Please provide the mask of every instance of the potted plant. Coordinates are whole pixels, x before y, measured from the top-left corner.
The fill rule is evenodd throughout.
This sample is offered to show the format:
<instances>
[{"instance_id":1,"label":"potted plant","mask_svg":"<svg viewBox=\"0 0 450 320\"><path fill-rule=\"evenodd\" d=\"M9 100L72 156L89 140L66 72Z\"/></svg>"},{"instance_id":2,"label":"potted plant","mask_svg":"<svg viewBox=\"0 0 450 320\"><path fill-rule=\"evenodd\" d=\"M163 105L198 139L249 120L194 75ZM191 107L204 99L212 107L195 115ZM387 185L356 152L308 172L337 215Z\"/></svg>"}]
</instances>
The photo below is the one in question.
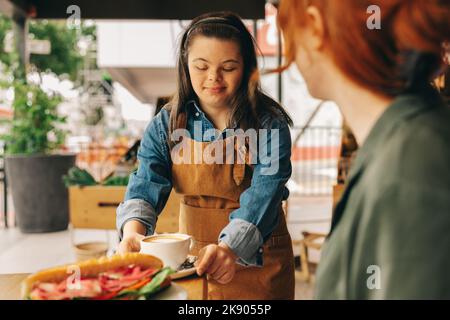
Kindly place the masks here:
<instances>
[{"instance_id":1,"label":"potted plant","mask_svg":"<svg viewBox=\"0 0 450 320\"><path fill-rule=\"evenodd\" d=\"M14 117L10 125L9 133L2 137L6 144L6 150L5 165L7 177L11 188L17 223L21 231L25 233L52 232L67 229L69 219L68 208L68 193L61 178L75 163L75 154L62 154L59 148L64 141L66 132L59 127L65 122L65 118L58 116L57 107L62 100L59 95L46 93L37 85L17 81L13 84L15 94L13 104Z\"/></svg>"}]
</instances>

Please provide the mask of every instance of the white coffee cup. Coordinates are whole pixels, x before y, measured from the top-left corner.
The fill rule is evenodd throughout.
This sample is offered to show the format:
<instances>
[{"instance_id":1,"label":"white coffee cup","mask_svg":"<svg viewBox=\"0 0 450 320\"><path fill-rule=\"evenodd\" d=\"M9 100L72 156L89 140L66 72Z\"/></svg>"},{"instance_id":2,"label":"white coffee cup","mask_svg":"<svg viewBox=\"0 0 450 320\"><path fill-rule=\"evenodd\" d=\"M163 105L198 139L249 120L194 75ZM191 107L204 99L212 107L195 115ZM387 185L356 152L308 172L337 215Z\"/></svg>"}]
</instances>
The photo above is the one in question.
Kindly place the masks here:
<instances>
[{"instance_id":1,"label":"white coffee cup","mask_svg":"<svg viewBox=\"0 0 450 320\"><path fill-rule=\"evenodd\" d=\"M140 253L152 255L157 257L163 261L164 265L170 267L176 271L185 261L192 247L192 240L190 235L178 233L166 233L164 234L159 234L146 237L140 241L141 248Z\"/></svg>"}]
</instances>

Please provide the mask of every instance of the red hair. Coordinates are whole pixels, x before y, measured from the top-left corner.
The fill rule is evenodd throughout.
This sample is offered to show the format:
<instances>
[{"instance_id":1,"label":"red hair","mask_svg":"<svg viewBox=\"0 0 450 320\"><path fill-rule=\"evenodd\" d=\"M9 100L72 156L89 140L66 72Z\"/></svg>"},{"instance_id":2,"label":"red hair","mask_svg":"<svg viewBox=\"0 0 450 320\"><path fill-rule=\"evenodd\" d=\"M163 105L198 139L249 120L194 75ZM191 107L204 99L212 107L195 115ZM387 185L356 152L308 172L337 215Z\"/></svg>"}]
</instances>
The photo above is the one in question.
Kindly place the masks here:
<instances>
[{"instance_id":1,"label":"red hair","mask_svg":"<svg viewBox=\"0 0 450 320\"><path fill-rule=\"evenodd\" d=\"M306 16L306 10L308 6L315 6L322 13L325 31L325 46L339 68L354 81L366 87L386 95L396 95L403 91L413 81L429 82L443 66L443 43L449 40L450 34L450 6L447 0L345 0L341 1L327 0L281 0L278 16L278 23L284 34L287 66L295 60L295 51L294 34L307 25ZM381 10L381 29L370 30L367 26L367 21L370 16L367 10L370 5L377 5Z\"/></svg>"}]
</instances>

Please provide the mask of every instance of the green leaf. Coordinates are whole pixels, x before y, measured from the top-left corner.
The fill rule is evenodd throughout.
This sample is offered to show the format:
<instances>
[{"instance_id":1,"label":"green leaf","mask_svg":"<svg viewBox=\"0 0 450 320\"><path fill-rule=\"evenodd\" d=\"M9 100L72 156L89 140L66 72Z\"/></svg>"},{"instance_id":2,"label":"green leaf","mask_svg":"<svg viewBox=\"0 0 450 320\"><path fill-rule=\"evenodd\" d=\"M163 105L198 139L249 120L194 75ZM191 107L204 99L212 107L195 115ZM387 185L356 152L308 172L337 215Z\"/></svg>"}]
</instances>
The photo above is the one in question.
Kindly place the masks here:
<instances>
[{"instance_id":1,"label":"green leaf","mask_svg":"<svg viewBox=\"0 0 450 320\"><path fill-rule=\"evenodd\" d=\"M69 169L67 175L64 175L62 179L66 187L75 186L90 186L97 185L97 183L95 179L85 170L75 166Z\"/></svg>"},{"instance_id":2,"label":"green leaf","mask_svg":"<svg viewBox=\"0 0 450 320\"><path fill-rule=\"evenodd\" d=\"M166 277L175 272L174 270L169 267L165 267L167 268L163 268L158 274L157 273L151 282L143 287L139 290L139 294L140 296L144 296L147 298L160 289L160 285L163 283L166 278Z\"/></svg>"},{"instance_id":3,"label":"green leaf","mask_svg":"<svg viewBox=\"0 0 450 320\"><path fill-rule=\"evenodd\" d=\"M6 154L26 154L47 153L58 148L63 144L65 136L68 131L61 129L57 135L55 130L59 125L67 122L65 118L58 115L57 107L63 100L61 96L56 94L48 94L35 85L27 84L25 67L20 62L20 58L16 49L11 52L4 51L5 39L8 32L13 31L13 24L11 19L0 14L0 69L2 74L0 81L0 88L14 88L13 108L14 112L14 120L9 122L10 126L7 135L3 137L7 144ZM30 54L30 62L32 69L40 73L49 71L57 75L68 75L72 81L76 80L83 63L83 58L78 47L79 41L83 39L93 44L96 38L96 25L87 27L83 21L78 29L68 27L65 21L29 20L29 34L35 39L48 40L51 44L51 52L47 55ZM47 133L52 131L56 133L57 141L48 141Z\"/></svg>"},{"instance_id":4,"label":"green leaf","mask_svg":"<svg viewBox=\"0 0 450 320\"><path fill-rule=\"evenodd\" d=\"M103 183L104 186L127 186L129 181L129 177L127 175L126 177L114 176L115 177L110 177L106 180Z\"/></svg>"},{"instance_id":5,"label":"green leaf","mask_svg":"<svg viewBox=\"0 0 450 320\"><path fill-rule=\"evenodd\" d=\"M64 141L66 131L58 129L58 125L62 123L58 115L56 107L61 100L59 96L46 94L39 86L15 81L14 84L14 98L13 105L14 115L9 132L4 137L7 144L7 154L36 154L40 153L44 154L59 147ZM47 140L47 134L54 131L57 138L56 142Z\"/></svg>"}]
</instances>

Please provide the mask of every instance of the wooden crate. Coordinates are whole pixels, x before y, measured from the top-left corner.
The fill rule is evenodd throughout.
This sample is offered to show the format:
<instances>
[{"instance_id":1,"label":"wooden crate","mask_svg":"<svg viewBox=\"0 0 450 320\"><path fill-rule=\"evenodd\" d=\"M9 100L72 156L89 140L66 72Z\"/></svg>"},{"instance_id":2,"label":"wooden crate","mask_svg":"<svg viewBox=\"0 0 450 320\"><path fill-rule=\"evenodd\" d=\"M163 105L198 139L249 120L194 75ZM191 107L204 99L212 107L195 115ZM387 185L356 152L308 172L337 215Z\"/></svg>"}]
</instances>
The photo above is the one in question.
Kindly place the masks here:
<instances>
[{"instance_id":1,"label":"wooden crate","mask_svg":"<svg viewBox=\"0 0 450 320\"><path fill-rule=\"evenodd\" d=\"M116 229L116 209L123 200L125 196L126 186L91 186L87 187L69 187L69 202L70 220L73 228L110 229ZM172 192L163 211L161 213L158 219L156 230L157 233L170 232L178 232L179 206L180 197L174 192Z\"/></svg>"},{"instance_id":2,"label":"wooden crate","mask_svg":"<svg viewBox=\"0 0 450 320\"><path fill-rule=\"evenodd\" d=\"M120 203L124 198L126 190L126 186L91 186L87 187L69 187L69 204L70 220L73 228L109 229L116 229L116 210Z\"/></svg>"}]
</instances>

